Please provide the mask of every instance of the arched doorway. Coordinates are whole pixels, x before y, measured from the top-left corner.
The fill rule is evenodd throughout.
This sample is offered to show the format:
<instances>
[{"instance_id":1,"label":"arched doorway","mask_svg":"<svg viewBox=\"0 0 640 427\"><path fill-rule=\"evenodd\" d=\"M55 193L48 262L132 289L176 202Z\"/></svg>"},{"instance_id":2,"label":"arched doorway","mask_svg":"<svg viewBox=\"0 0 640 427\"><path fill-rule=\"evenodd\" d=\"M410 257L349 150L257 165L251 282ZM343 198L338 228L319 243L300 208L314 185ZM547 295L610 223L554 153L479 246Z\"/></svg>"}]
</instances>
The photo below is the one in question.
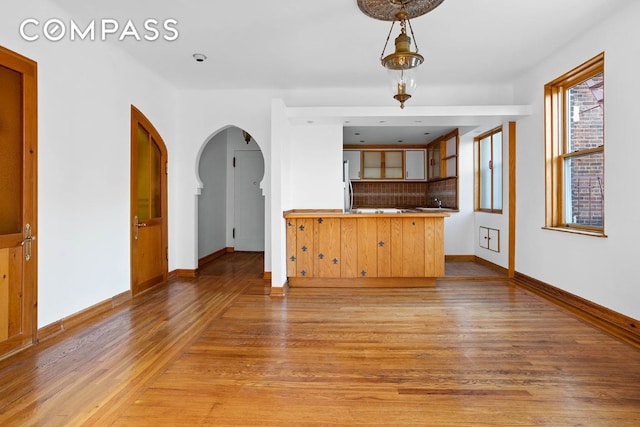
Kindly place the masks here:
<instances>
[{"instance_id":1,"label":"arched doorway","mask_svg":"<svg viewBox=\"0 0 640 427\"><path fill-rule=\"evenodd\" d=\"M197 164L198 177L201 183L201 190L198 199L198 226L197 230L198 252L198 263L199 267L227 252L238 251L264 251L265 231L265 199L260 185L264 175L264 158L261 150L256 141L240 128L233 126L229 126L218 131L206 141L200 153Z\"/></svg>"}]
</instances>

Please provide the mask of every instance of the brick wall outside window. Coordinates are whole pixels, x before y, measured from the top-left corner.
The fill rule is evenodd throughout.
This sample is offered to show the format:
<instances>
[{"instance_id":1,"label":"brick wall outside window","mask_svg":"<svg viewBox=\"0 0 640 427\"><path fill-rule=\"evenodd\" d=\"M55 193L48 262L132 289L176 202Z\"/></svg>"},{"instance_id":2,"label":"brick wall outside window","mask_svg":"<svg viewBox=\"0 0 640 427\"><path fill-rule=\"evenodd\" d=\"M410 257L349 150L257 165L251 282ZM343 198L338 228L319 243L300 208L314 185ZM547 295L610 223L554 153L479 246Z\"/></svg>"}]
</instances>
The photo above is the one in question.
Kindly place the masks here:
<instances>
[{"instance_id":1,"label":"brick wall outside window","mask_svg":"<svg viewBox=\"0 0 640 427\"><path fill-rule=\"evenodd\" d=\"M567 167L571 177L570 183L571 189L571 212L573 217L566 220L576 224L595 226L603 226L604 196L604 165L602 153L594 153L587 156L574 157ZM572 88L569 107L570 124L569 128L571 145L569 152L597 147L603 144L604 133L603 124L604 107L599 103L590 86L596 86L602 82L603 76L601 74ZM575 120L576 112L576 107L579 112L579 120Z\"/></svg>"}]
</instances>

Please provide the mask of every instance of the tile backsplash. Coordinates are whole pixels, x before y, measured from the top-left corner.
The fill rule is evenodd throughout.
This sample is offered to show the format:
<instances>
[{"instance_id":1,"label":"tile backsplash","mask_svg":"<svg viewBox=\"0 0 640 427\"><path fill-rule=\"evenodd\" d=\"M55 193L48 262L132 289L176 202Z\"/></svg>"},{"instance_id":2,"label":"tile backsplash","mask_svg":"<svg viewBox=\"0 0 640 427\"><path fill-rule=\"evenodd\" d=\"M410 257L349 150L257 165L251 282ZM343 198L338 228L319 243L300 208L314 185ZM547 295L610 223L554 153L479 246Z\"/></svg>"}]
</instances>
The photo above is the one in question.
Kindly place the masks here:
<instances>
[{"instance_id":1,"label":"tile backsplash","mask_svg":"<svg viewBox=\"0 0 640 427\"><path fill-rule=\"evenodd\" d=\"M354 200L354 207L385 207L412 208L418 206L424 206L426 202L426 198L427 182L422 182L353 182Z\"/></svg>"},{"instance_id":2,"label":"tile backsplash","mask_svg":"<svg viewBox=\"0 0 640 427\"><path fill-rule=\"evenodd\" d=\"M442 201L442 207L451 208L458 208L457 201L457 178L449 178L451 179L446 179L427 183L427 207L436 206L434 199L437 198Z\"/></svg>"},{"instance_id":3,"label":"tile backsplash","mask_svg":"<svg viewBox=\"0 0 640 427\"><path fill-rule=\"evenodd\" d=\"M354 208L379 207L414 208L419 206L426 207L436 207L435 198L442 200L442 207L457 208L456 192L457 178L449 179L431 182L360 182L356 181L352 182L354 194Z\"/></svg>"}]
</instances>

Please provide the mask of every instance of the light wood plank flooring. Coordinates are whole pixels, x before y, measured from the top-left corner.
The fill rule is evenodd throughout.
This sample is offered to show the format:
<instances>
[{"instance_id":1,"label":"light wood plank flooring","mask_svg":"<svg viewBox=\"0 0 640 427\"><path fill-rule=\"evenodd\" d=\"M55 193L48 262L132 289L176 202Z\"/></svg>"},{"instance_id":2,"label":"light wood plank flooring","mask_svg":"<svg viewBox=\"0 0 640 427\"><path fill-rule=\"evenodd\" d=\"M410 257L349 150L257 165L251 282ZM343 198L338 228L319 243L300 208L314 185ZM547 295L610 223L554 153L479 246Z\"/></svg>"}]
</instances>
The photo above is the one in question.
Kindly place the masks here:
<instances>
[{"instance_id":1,"label":"light wood plank flooring","mask_svg":"<svg viewBox=\"0 0 640 427\"><path fill-rule=\"evenodd\" d=\"M226 255L205 267L198 278L174 280L164 287L125 304L110 315L98 318L82 329L72 330L0 362L0 425L217 426L377 425L464 426L640 426L640 351L592 327L550 303L503 280L443 280L435 288L407 289L291 289L286 297L269 297L262 277L260 253L235 253Z\"/></svg>"}]
</instances>

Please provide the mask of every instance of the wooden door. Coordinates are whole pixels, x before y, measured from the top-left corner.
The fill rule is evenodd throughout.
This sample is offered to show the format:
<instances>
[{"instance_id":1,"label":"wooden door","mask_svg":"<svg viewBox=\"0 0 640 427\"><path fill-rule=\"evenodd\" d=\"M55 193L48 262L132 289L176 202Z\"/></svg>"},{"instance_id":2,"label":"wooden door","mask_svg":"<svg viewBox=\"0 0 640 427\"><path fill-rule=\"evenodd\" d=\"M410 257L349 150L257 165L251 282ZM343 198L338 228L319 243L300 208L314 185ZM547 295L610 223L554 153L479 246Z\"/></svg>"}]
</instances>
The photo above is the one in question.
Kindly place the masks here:
<instances>
[{"instance_id":1,"label":"wooden door","mask_svg":"<svg viewBox=\"0 0 640 427\"><path fill-rule=\"evenodd\" d=\"M33 343L36 339L37 319L37 247L35 240L37 229L36 207L37 197L37 63L0 47L0 355L8 354Z\"/></svg>"},{"instance_id":2,"label":"wooden door","mask_svg":"<svg viewBox=\"0 0 640 427\"><path fill-rule=\"evenodd\" d=\"M156 129L141 112L132 106L131 111L131 256L131 288L134 295L146 290L167 279L168 267L167 226L167 153L165 145Z\"/></svg>"}]
</instances>

